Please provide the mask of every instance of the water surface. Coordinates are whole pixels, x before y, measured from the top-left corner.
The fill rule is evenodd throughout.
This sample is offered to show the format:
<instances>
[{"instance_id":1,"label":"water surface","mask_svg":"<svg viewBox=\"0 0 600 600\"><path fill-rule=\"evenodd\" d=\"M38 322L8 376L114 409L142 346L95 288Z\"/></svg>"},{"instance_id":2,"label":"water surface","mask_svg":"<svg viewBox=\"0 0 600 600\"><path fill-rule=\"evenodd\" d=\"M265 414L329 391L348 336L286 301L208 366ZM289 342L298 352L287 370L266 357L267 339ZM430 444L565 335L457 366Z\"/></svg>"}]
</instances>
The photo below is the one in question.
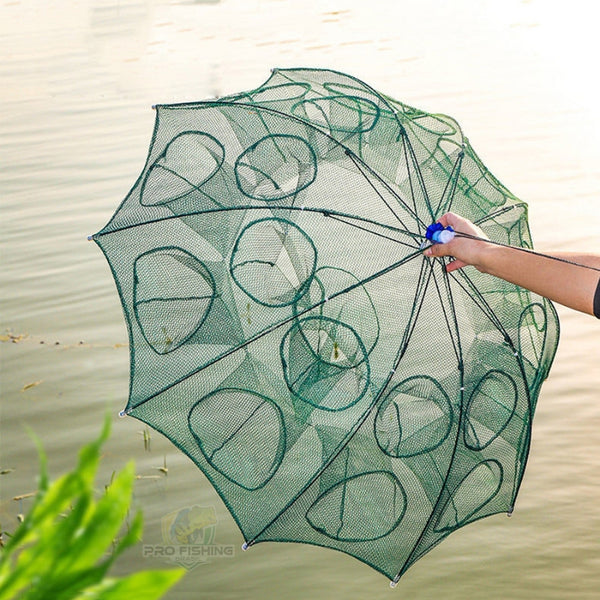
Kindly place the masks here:
<instances>
[{"instance_id":1,"label":"water surface","mask_svg":"<svg viewBox=\"0 0 600 600\"><path fill-rule=\"evenodd\" d=\"M237 0L207 1L129 0L21 1L1 4L0 123L2 228L2 432L0 468L15 470L0 477L0 523L8 531L29 504L12 498L35 490L36 454L25 428L30 426L44 441L54 475L72 466L78 447L97 433L107 406L114 416L113 433L102 467L103 484L131 455L137 462L136 504L145 511L147 544L161 544L161 519L190 505L214 506L217 513L216 542L235 546L235 556L215 559L191 571L169 597L175 599L199 598L249 599L277 596L289 598L434 598L591 600L600 594L600 418L598 353L600 324L591 318L560 309L562 336L556 361L538 403L531 458L513 517L496 516L463 528L411 568L393 593L380 575L355 560L332 551L294 544L263 544L241 553L242 539L230 516L202 474L161 436L152 431L150 450L145 450L142 424L115 416L126 402L129 369L126 331L110 271L97 247L85 239L104 225L142 169L153 125L152 104L196 100L255 87L268 77L270 67L324 66L350 73L410 105L455 117L488 167L514 193L529 203L531 228L538 249L599 249L600 158L597 67L598 45L590 3L574 2L567 13L560 2L467 0L444 3L433 0L333 1ZM165 560L144 557L140 546L128 553L123 569L164 566ZM168 477L158 470L167 461Z\"/></svg>"}]
</instances>

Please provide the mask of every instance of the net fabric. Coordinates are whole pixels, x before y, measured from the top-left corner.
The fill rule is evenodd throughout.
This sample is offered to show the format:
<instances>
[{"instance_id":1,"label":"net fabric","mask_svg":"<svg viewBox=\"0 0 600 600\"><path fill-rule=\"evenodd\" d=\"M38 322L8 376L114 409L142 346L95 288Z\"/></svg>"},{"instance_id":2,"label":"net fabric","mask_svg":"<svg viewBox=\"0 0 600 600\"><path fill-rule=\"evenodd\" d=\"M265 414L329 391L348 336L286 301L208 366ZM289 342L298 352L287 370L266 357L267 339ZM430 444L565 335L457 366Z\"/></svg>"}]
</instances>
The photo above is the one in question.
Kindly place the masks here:
<instances>
[{"instance_id":1,"label":"net fabric","mask_svg":"<svg viewBox=\"0 0 600 600\"><path fill-rule=\"evenodd\" d=\"M356 557L395 581L414 562L454 530L487 515L512 510L525 467L536 400L554 356L558 339L558 319L548 300L469 268L447 274L442 260L425 258L420 249L427 226L450 209L474 221L495 241L531 248L526 206L499 183L483 165L453 119L418 110L379 93L352 77L331 70L278 70L258 89L216 100L156 107L156 124L147 160L141 175L109 223L94 237L109 261L119 291L128 328L131 353L130 392L126 412L163 433L195 462L218 492L250 545L264 541L296 541L334 548Z\"/></svg>"}]
</instances>

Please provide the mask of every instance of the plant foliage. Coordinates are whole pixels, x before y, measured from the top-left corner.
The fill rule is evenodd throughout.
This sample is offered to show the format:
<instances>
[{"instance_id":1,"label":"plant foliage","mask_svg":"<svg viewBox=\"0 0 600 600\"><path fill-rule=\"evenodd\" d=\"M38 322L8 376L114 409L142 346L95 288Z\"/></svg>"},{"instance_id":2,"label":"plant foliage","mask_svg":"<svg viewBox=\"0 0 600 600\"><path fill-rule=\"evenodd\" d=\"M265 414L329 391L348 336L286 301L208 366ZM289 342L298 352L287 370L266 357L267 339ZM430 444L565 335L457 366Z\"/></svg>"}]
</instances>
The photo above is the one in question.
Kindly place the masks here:
<instances>
[{"instance_id":1,"label":"plant foliage","mask_svg":"<svg viewBox=\"0 0 600 600\"><path fill-rule=\"evenodd\" d=\"M112 480L100 498L96 499L94 483L101 456L101 449L110 432L110 420L106 418L100 437L80 450L78 466L52 483L48 480L46 455L39 442L40 468L39 488L30 511L0 552L0 600L83 600L117 600L134 598L148 600L160 598L184 573L182 569L141 571L119 578L108 575L110 568L121 554L140 540L142 531L142 516L139 512L128 522L135 473L133 462L128 463Z\"/></svg>"}]
</instances>

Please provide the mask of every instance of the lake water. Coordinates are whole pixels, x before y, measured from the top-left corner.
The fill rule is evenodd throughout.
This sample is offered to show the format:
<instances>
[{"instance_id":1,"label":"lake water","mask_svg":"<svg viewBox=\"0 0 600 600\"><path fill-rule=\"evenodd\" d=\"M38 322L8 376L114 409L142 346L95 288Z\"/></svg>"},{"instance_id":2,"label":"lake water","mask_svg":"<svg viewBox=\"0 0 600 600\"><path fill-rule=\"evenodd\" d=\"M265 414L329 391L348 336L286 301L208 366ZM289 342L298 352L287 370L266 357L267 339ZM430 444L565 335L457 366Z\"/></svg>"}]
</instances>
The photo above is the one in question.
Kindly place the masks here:
<instances>
[{"instance_id":1,"label":"lake water","mask_svg":"<svg viewBox=\"0 0 600 600\"><path fill-rule=\"evenodd\" d=\"M196 100L252 88L268 78L270 67L316 66L350 73L410 105L455 117L488 167L514 193L529 203L531 228L538 250L597 250L600 225L600 130L597 15L591 2L526 1L460 0L305 1L267 0L81 0L13 1L0 4L0 121L2 229L2 343L1 469L14 470L0 476L0 524L9 532L29 502L12 498L36 490L37 457L27 426L43 440L54 476L73 465L78 447L96 435L107 407L113 416L113 435L106 449L100 485L130 457L137 459L135 502L146 513L145 545L161 545L161 521L189 506L198 505L216 510L215 544L234 547L233 556L215 557L191 570L168 598L260 599L265 597L304 598L398 598L591 600L600 597L600 369L598 365L600 322L560 308L562 336L554 367L543 388L534 425L532 454L512 519L499 515L464 527L413 566L393 592L383 577L348 556L323 549L293 544L261 544L242 554L240 532L203 475L158 433L150 432L150 448L145 450L143 425L116 415L126 402L129 368L126 330L109 268L97 247L85 239L104 225L141 171L154 122L153 104ZM141 545L130 551L121 570L168 565L167 558L144 556ZM157 470L167 462L168 476Z\"/></svg>"}]
</instances>

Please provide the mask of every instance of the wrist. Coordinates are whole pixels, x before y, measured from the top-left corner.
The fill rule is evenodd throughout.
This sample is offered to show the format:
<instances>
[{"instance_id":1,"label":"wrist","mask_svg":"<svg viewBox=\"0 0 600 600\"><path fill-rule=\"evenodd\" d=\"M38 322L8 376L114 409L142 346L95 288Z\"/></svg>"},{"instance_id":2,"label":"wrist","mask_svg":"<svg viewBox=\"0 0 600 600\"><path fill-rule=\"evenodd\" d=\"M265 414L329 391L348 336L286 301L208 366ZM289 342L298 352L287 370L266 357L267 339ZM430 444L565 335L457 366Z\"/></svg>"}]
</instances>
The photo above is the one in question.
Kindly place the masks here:
<instances>
[{"instance_id":1,"label":"wrist","mask_svg":"<svg viewBox=\"0 0 600 600\"><path fill-rule=\"evenodd\" d=\"M496 275L495 268L498 259L497 255L498 251L503 249L486 242L480 241L482 242L478 242L478 250L472 265L480 272L492 275Z\"/></svg>"}]
</instances>

